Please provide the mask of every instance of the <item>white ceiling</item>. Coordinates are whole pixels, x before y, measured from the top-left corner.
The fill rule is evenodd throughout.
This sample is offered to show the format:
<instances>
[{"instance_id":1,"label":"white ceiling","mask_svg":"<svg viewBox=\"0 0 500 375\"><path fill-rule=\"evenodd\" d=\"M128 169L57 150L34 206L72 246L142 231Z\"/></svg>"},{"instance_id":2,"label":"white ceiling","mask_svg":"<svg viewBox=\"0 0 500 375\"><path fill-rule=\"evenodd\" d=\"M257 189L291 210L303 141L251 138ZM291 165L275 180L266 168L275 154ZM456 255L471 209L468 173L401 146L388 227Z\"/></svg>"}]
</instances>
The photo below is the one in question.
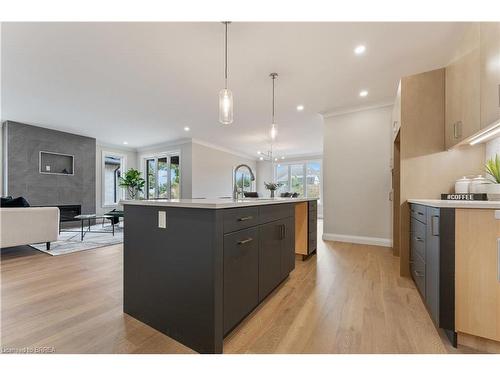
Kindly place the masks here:
<instances>
[{"instance_id":1,"label":"white ceiling","mask_svg":"<svg viewBox=\"0 0 500 375\"><path fill-rule=\"evenodd\" d=\"M214 23L11 23L2 25L2 119L29 123L95 137L100 142L119 145L126 141L134 148L190 137L255 156L257 150L267 150L271 110L271 87L270 72L278 72L276 105L279 130L277 149L285 155L317 154L322 152L322 113L348 107L369 105L393 99L400 76L441 67L448 62L463 30L463 24L457 23L232 23L229 27L229 86L234 96L234 124L225 128L218 123L218 93L223 85L223 24ZM366 44L366 55L355 56L352 49L359 44ZM369 91L368 97L362 99L357 95L362 88ZM295 111L298 104L306 106L303 112ZM190 133L183 132L184 125L192 128Z\"/></svg>"}]
</instances>

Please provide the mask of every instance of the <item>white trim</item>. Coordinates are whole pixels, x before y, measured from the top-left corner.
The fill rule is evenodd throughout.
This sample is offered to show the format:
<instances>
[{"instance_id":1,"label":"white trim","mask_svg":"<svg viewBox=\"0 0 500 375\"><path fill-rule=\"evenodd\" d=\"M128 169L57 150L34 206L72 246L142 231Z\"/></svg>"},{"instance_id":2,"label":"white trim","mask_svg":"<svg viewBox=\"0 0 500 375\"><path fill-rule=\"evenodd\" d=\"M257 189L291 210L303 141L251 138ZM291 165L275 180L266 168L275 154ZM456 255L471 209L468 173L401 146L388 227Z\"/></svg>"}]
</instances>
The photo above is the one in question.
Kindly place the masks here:
<instances>
[{"instance_id":1,"label":"white trim","mask_svg":"<svg viewBox=\"0 0 500 375\"><path fill-rule=\"evenodd\" d=\"M171 147L180 146L180 145L192 143L192 139L188 138L182 138L173 141L169 141L150 145L136 148L136 152L139 153L145 153L153 151L165 147Z\"/></svg>"},{"instance_id":2,"label":"white trim","mask_svg":"<svg viewBox=\"0 0 500 375\"><path fill-rule=\"evenodd\" d=\"M2 136L2 164L3 162L2 169L2 179L3 189L2 194L7 197L8 193L8 122L2 122L1 126Z\"/></svg>"},{"instance_id":3,"label":"white trim","mask_svg":"<svg viewBox=\"0 0 500 375\"><path fill-rule=\"evenodd\" d=\"M320 114L324 117L322 118L327 118L334 117L351 113L359 112L392 106L394 105L394 100L386 100L366 106L361 106L347 107L335 110L324 112Z\"/></svg>"},{"instance_id":4,"label":"white trim","mask_svg":"<svg viewBox=\"0 0 500 375\"><path fill-rule=\"evenodd\" d=\"M392 247L392 240L387 238L370 237L346 235L329 233L323 233L322 239L325 241L330 241L345 242L359 244L371 245L387 247Z\"/></svg>"},{"instance_id":5,"label":"white trim","mask_svg":"<svg viewBox=\"0 0 500 375\"><path fill-rule=\"evenodd\" d=\"M247 154L232 150L232 149L227 148L208 142L197 139L192 138L192 143L200 145L227 153L243 158L249 160L257 160L259 156L251 156Z\"/></svg>"},{"instance_id":6,"label":"white trim","mask_svg":"<svg viewBox=\"0 0 500 375\"><path fill-rule=\"evenodd\" d=\"M121 187L119 188L121 197L118 197L118 201L113 204L106 204L105 173L105 160L106 156L116 157L121 159L120 168L124 174L127 168L127 158L126 154L123 154L111 151L101 150L101 166L100 164L101 172L101 208L111 208L119 206L119 201L126 198L126 192L125 188Z\"/></svg>"}]
</instances>

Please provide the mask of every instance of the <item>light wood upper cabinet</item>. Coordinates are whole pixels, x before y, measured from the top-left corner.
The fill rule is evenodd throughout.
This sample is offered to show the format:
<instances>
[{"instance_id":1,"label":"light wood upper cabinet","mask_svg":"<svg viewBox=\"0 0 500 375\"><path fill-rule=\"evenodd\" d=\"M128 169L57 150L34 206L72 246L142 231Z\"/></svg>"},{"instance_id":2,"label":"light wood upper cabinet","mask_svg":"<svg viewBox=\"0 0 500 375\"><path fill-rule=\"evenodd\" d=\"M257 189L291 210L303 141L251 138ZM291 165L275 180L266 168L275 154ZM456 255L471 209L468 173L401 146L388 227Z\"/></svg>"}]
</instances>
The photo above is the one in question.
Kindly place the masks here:
<instances>
[{"instance_id":1,"label":"light wood upper cabinet","mask_svg":"<svg viewBox=\"0 0 500 375\"><path fill-rule=\"evenodd\" d=\"M479 209L456 209L455 214L456 227L455 252L455 323L456 331L493 340L500 341L500 274L499 253L497 241L500 236L500 220L495 219L495 210Z\"/></svg>"},{"instance_id":2,"label":"light wood upper cabinet","mask_svg":"<svg viewBox=\"0 0 500 375\"><path fill-rule=\"evenodd\" d=\"M464 42L463 53L460 57L446 67L445 74L445 148L450 148L463 140L479 131L481 127L480 114L480 91L481 76L480 72L479 25L472 30Z\"/></svg>"},{"instance_id":3,"label":"light wood upper cabinet","mask_svg":"<svg viewBox=\"0 0 500 375\"><path fill-rule=\"evenodd\" d=\"M480 106L481 128L487 127L496 121L500 119L500 22L493 22L489 23L480 23L480 74L481 78L480 82L481 88L480 93L481 102Z\"/></svg>"}]
</instances>

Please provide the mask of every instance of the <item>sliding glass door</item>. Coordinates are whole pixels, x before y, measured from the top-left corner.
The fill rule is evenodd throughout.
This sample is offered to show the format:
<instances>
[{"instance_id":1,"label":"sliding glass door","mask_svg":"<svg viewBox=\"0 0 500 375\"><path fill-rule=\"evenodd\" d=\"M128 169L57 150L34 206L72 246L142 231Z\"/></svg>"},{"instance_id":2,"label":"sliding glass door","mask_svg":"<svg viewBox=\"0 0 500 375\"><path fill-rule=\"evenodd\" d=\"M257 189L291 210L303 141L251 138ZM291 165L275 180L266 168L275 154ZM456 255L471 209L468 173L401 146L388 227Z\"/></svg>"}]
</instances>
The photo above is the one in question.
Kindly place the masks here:
<instances>
[{"instance_id":1,"label":"sliding glass door","mask_svg":"<svg viewBox=\"0 0 500 375\"><path fill-rule=\"evenodd\" d=\"M179 168L180 164L179 155L166 155L162 156L145 158L146 184L145 194L147 199L176 199L180 198L180 177Z\"/></svg>"},{"instance_id":2,"label":"sliding glass door","mask_svg":"<svg viewBox=\"0 0 500 375\"><path fill-rule=\"evenodd\" d=\"M276 164L275 169L275 181L282 184L277 193L297 193L300 197L321 198L321 161L306 161L304 162L284 163Z\"/></svg>"}]
</instances>

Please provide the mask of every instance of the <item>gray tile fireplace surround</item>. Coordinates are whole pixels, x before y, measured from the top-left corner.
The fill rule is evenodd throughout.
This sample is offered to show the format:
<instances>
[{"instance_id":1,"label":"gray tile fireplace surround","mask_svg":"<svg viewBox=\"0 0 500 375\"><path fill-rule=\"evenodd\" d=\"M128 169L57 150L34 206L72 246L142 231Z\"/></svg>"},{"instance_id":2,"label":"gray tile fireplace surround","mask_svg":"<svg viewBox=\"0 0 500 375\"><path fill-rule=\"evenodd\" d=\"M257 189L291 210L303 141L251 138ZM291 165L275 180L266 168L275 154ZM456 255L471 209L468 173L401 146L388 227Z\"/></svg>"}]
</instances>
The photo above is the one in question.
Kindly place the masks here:
<instances>
[{"instance_id":1,"label":"gray tile fireplace surround","mask_svg":"<svg viewBox=\"0 0 500 375\"><path fill-rule=\"evenodd\" d=\"M94 213L96 205L96 140L92 138L6 120L3 127L4 135L4 145L3 149L6 162L3 178L7 178L6 182L8 195L25 197L32 206L57 205L81 205L81 213ZM40 151L45 151L70 155L74 155L74 175L61 175L40 173L39 166Z\"/></svg>"}]
</instances>

